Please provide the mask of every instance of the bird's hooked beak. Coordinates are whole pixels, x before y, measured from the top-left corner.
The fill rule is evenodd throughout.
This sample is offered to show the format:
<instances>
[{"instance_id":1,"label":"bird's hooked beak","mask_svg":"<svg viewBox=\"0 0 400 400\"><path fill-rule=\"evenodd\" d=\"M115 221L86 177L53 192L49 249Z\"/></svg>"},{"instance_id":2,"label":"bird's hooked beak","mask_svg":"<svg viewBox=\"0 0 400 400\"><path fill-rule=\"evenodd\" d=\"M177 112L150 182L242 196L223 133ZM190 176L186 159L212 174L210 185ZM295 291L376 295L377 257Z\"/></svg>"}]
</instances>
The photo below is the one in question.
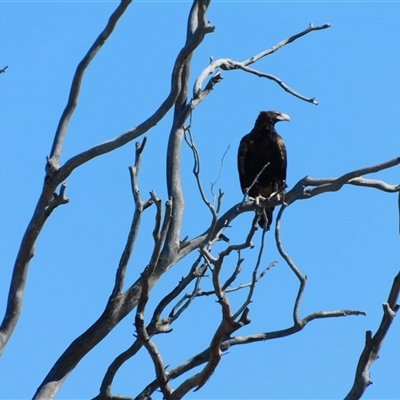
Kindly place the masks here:
<instances>
[{"instance_id":1,"label":"bird's hooked beak","mask_svg":"<svg viewBox=\"0 0 400 400\"><path fill-rule=\"evenodd\" d=\"M280 113L277 119L279 120L277 121L286 121L290 122L290 116L286 114L282 113Z\"/></svg>"}]
</instances>

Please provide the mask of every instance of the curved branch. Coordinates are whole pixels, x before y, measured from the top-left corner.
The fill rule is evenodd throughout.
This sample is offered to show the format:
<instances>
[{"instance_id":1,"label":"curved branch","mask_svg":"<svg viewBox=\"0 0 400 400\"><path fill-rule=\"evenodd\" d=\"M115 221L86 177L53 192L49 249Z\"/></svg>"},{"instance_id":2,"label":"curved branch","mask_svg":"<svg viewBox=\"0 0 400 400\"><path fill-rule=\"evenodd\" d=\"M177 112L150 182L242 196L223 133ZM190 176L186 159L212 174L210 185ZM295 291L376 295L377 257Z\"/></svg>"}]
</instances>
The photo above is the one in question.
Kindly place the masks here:
<instances>
[{"instance_id":1,"label":"curved branch","mask_svg":"<svg viewBox=\"0 0 400 400\"><path fill-rule=\"evenodd\" d=\"M53 178L59 183L66 179L70 175L74 169L96 157L114 150L126 144L140 136L157 124L174 105L178 98L182 90L182 76L184 67L194 51L200 44L203 40L205 35L214 31L214 27L209 25L208 22L201 21L193 34L189 35L187 40L184 46L179 53L174 64L171 79L171 87L170 92L164 101L154 113L142 123L117 137L95 146L67 160L63 166L54 174ZM197 0L196 3L204 3L208 4L210 0Z\"/></svg>"},{"instance_id":2,"label":"curved branch","mask_svg":"<svg viewBox=\"0 0 400 400\"><path fill-rule=\"evenodd\" d=\"M363 175L378 172L382 170L387 169L400 164L400 157L396 157L396 158L382 163L358 169L347 173L338 178L333 180L329 182L326 180L322 182L320 180L307 177L303 179L303 184L310 186L317 186L314 188L308 190L304 192L305 197L311 197L322 193L334 191L338 191L344 184L354 184L353 180L362 176ZM375 187L375 182L369 182L364 179L362 186ZM400 185L397 185L395 192L400 190Z\"/></svg>"},{"instance_id":3,"label":"curved branch","mask_svg":"<svg viewBox=\"0 0 400 400\"><path fill-rule=\"evenodd\" d=\"M391 185L379 180L366 179L361 177L357 178L355 178L351 179L346 183L357 186L361 186L373 188L384 191L385 192L391 193L398 192L400 191L400 185Z\"/></svg>"},{"instance_id":4,"label":"curved branch","mask_svg":"<svg viewBox=\"0 0 400 400\"><path fill-rule=\"evenodd\" d=\"M240 63L237 63L233 61L230 61L233 67L255 75L259 77L264 78L271 80L275 82L283 89L290 94L302 100L313 104L318 106L318 102L313 98L309 98L297 92L284 83L281 79L273 75L265 73L259 71L245 66Z\"/></svg>"},{"instance_id":5,"label":"curved branch","mask_svg":"<svg viewBox=\"0 0 400 400\"><path fill-rule=\"evenodd\" d=\"M285 84L278 78L272 75L260 72L247 67L256 62L262 58L271 54L288 44L305 35L313 31L325 29L330 27L330 24L325 24L321 26L314 27L311 23L308 28L303 31L284 40L269 49L264 51L241 62L235 61L227 58L225 59L211 60L210 64L204 69L196 80L193 89L193 97L199 96L203 92L201 88L207 76L215 73L214 77L218 77L218 81L222 79L219 72L216 72L219 68L226 71L238 69L241 69L245 71L274 81L280 85L287 92L303 100L314 104L318 104L315 99L306 97L296 92Z\"/></svg>"},{"instance_id":6,"label":"curved branch","mask_svg":"<svg viewBox=\"0 0 400 400\"><path fill-rule=\"evenodd\" d=\"M331 318L366 315L364 312L355 310L335 310L333 311L322 311L311 314L302 319L299 324L293 326L285 329L263 333L241 336L230 337L222 341L220 347L220 352L226 352L230 347L269 340L277 339L292 335L302 330L310 322L317 319ZM210 347L195 355L195 356L169 371L169 380L173 380L194 368L210 361L211 350ZM141 400L148 399L154 391L156 391L158 387L157 381L153 380L134 400ZM232 332L238 329L236 326L232 327ZM247 325L246 321L242 321ZM172 398L175 392L173 392Z\"/></svg>"},{"instance_id":7,"label":"curved branch","mask_svg":"<svg viewBox=\"0 0 400 400\"><path fill-rule=\"evenodd\" d=\"M255 56L248 59L241 63L245 65L250 65L254 63L260 59L271 54L275 52L281 48L293 42L301 37L306 35L311 32L326 29L331 27L331 23L326 23L320 26L315 26L311 22L308 27L303 31L288 38L283 40L276 45L267 50L260 53Z\"/></svg>"},{"instance_id":8,"label":"curved branch","mask_svg":"<svg viewBox=\"0 0 400 400\"><path fill-rule=\"evenodd\" d=\"M63 112L58 125L47 165L50 169L48 176L53 171L57 171L62 147L69 121L76 107L78 101L78 97L84 73L86 69L109 37L113 31L118 21L133 0L122 0L110 17L106 26L97 38L91 47L78 65L73 78L67 104Z\"/></svg>"},{"instance_id":9,"label":"curved branch","mask_svg":"<svg viewBox=\"0 0 400 400\"><path fill-rule=\"evenodd\" d=\"M289 255L283 248L280 236L280 225L283 212L287 205L282 205L279 211L276 219L275 236L276 244L279 252L282 257L295 275L298 279L300 284L297 296L295 302L293 312L293 318L295 326L301 324L298 314L299 314L299 308L303 293L305 288L307 277L302 274L295 264L291 259Z\"/></svg>"}]
</instances>

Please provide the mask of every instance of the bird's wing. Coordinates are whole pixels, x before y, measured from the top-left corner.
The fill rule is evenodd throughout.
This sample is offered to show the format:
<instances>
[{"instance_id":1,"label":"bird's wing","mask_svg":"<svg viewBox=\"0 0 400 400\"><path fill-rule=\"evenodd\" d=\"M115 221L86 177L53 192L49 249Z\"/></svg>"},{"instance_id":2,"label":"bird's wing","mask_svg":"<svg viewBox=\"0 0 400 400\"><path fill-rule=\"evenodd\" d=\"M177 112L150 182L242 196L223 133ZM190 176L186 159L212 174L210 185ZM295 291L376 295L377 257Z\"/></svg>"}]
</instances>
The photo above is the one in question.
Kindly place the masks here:
<instances>
[{"instance_id":1,"label":"bird's wing","mask_svg":"<svg viewBox=\"0 0 400 400\"><path fill-rule=\"evenodd\" d=\"M243 192L251 185L251 181L249 184L247 181L248 180L246 174L246 159L248 151L248 143L247 136L246 136L241 139L238 150L238 168L239 176L241 187Z\"/></svg>"}]
</instances>

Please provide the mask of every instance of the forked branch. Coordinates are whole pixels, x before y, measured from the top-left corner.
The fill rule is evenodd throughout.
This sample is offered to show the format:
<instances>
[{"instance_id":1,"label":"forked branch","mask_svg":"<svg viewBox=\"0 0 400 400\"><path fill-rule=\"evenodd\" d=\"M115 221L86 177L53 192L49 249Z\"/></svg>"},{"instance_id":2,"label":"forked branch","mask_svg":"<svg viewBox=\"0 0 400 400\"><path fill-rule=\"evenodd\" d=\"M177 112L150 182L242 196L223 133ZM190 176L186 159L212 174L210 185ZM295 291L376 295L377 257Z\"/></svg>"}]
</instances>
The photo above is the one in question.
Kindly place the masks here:
<instances>
[{"instance_id":1,"label":"forked branch","mask_svg":"<svg viewBox=\"0 0 400 400\"><path fill-rule=\"evenodd\" d=\"M250 65L256 63L258 60L275 52L286 45L307 34L313 31L326 29L330 27L330 23L315 27L311 23L308 28L301 32L283 40L276 45L253 56L241 62L227 58L215 60L211 60L209 65L204 69L195 82L193 89L193 98L199 97L202 92L201 88L207 76L211 74L218 76L219 80L222 79L218 70L221 69L226 71L240 69L246 72L265 78L272 80L279 84L285 91L307 102L318 104L315 98L309 98L298 93L285 84L281 79L270 74L264 73L248 67Z\"/></svg>"}]
</instances>

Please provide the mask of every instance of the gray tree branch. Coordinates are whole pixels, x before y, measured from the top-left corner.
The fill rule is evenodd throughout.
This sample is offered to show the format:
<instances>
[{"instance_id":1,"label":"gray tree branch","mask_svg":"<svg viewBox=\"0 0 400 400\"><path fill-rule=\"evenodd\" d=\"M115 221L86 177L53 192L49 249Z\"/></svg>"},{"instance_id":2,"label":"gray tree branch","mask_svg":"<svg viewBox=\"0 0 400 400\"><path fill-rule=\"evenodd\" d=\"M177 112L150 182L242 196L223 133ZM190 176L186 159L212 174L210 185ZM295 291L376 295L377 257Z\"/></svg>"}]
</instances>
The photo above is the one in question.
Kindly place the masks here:
<instances>
[{"instance_id":1,"label":"gray tree branch","mask_svg":"<svg viewBox=\"0 0 400 400\"><path fill-rule=\"evenodd\" d=\"M71 173L73 169L99 155L117 148L142 134L161 119L172 105L183 101L181 106L176 106L176 110L181 108L185 109L184 103L186 89L181 85L187 81L187 66L192 53L201 42L206 34L213 31L213 27L209 26L205 18L205 12L209 4L209 0L196 0L190 12L188 26L196 26L195 31L188 35L185 45L178 55L173 71L170 95L153 116L131 131L115 139L95 147L72 158L50 176L47 177L48 186L53 187L63 180ZM80 360L96 345L136 306L140 296L142 283L140 277L127 291L114 298L110 298L103 313L91 327L71 343L54 365L38 389L34 397L36 399L46 399L53 398L70 372L74 369ZM176 263L175 255L179 246L179 234L182 215L178 214L183 210L183 204L179 196L179 184L170 179L169 190L171 200L169 204L171 208L171 221L165 234L164 245L153 274L149 277L148 284L151 289L165 271ZM175 115L173 128L170 132L179 132L179 127L183 125L182 119L185 115L180 112ZM175 176L179 163L173 164L174 160L170 159L173 165L170 169L169 176ZM172 145L170 149L175 156L177 146ZM202 19L196 22L199 15Z\"/></svg>"},{"instance_id":2,"label":"gray tree branch","mask_svg":"<svg viewBox=\"0 0 400 400\"><path fill-rule=\"evenodd\" d=\"M5 318L0 328L0 354L11 335L20 314L27 271L34 252L34 244L49 215L60 205L67 203L64 180L78 167L96 157L121 147L144 133L159 122L173 106L174 116L169 138L167 154L167 178L168 198L163 219L161 200L152 192L148 201L141 201L137 178L141 156L145 143L137 144L135 165L130 168L131 183L135 206L135 210L129 234L116 274L115 285L102 314L87 331L74 340L56 362L36 392L34 399L53 398L68 375L85 355L95 346L127 315L137 306L135 321L138 338L128 350L118 356L110 366L103 381L97 399L111 399L111 384L115 374L122 364L144 346L153 360L157 378L136 398L147 398L159 387L166 399L181 399L190 389L202 387L220 362L223 353L231 346L284 337L298 332L315 319L365 314L361 311L351 310L321 311L313 313L301 319L299 315L300 302L305 288L306 279L283 248L280 237L280 225L283 212L293 201L340 189L345 184L370 187L389 192L400 192L400 185L393 186L381 181L363 179L361 175L390 168L400 163L400 157L384 163L350 172L340 177L319 180L306 177L298 182L285 196L285 203L280 209L276 220L275 237L279 252L300 282L293 312L293 326L279 331L232 337L230 335L250 323L248 306L252 298L256 282L265 274L269 266L258 276L263 248L265 231L250 283L228 289L240 273L240 250L252 246L252 239L257 227L257 214L244 242L227 246L216 258L211 251L213 243L222 237L222 233L236 217L244 212L255 211L259 213L259 206L254 202L241 202L219 217L222 195L221 191L216 208L207 200L202 189L199 173L199 157L192 138L188 141L195 158L195 174L203 201L212 212L212 222L205 232L191 240L180 242L184 203L180 174L180 154L185 122L200 102L204 100L222 78L220 70L240 69L246 72L275 81L286 91L303 100L316 104L315 99L306 97L296 92L276 77L250 68L250 65L310 32L328 28L329 24L317 27L311 24L307 29L246 60L239 62L228 59L213 60L197 79L194 85L192 99L188 101L188 87L192 54L207 34L214 31L205 16L211 0L195 0L189 14L186 42L176 59L172 73L170 92L158 109L145 121L119 136L76 155L60 167L59 162L68 124L77 104L81 84L85 70L111 33L132 0L122 0L102 32L77 67L71 86L68 101L60 120L46 167L46 179L32 218L23 237L13 272ZM200 296L199 284L208 266L212 272L213 293L217 297L221 310L221 320L206 350L167 373L164 363L152 338L156 334L170 332L170 325ZM126 270L138 231L142 212L155 203L156 213L153 235L154 245L148 264L139 278L126 291L122 292ZM144 314L150 290L165 272L193 250L200 250L201 255L192 267L189 273L158 305L149 324L145 327ZM239 251L239 259L231 276L221 285L220 274L224 260L234 251ZM236 312L232 313L227 293L249 287L248 295ZM174 392L169 385L169 381L203 363L207 364L200 372L188 378ZM167 318L161 318L162 311L194 280L195 284L191 293L176 304ZM384 307L384 318L393 318L398 306L394 308L389 304ZM276 196L268 200L267 206L274 207L282 202ZM205 79L209 74L213 75L202 89ZM206 262L198 267L203 256ZM377 356L376 346L371 354ZM59 194L55 191L61 183Z\"/></svg>"},{"instance_id":3,"label":"gray tree branch","mask_svg":"<svg viewBox=\"0 0 400 400\"><path fill-rule=\"evenodd\" d=\"M135 205L135 209L130 229L125 247L120 259L116 274L115 282L111 297L114 298L121 293L124 283L126 271L140 227L142 212L153 204L153 200L142 201L140 197L140 192L137 178L141 162L141 156L147 139L145 137L140 145L139 141L136 143L135 162L134 166L129 167L131 182L131 188Z\"/></svg>"},{"instance_id":4,"label":"gray tree branch","mask_svg":"<svg viewBox=\"0 0 400 400\"><path fill-rule=\"evenodd\" d=\"M112 33L118 21L132 1L133 0L121 0L120 3L110 17L106 26L97 38L91 47L78 65L73 78L67 104L63 112L58 125L50 154L47 166L50 170L48 174L50 175L52 171L58 169L61 152L69 121L76 107L83 77L87 67Z\"/></svg>"},{"instance_id":5,"label":"gray tree branch","mask_svg":"<svg viewBox=\"0 0 400 400\"><path fill-rule=\"evenodd\" d=\"M222 80L221 74L218 69L229 71L230 70L241 69L246 72L275 81L277 83L287 92L307 102L318 104L314 98L308 98L296 92L285 84L278 78L272 75L260 72L250 68L248 66L258 61L262 58L271 54L288 44L305 35L313 31L318 30L326 29L330 27L330 24L325 24L321 26L315 27L311 23L308 28L301 32L283 40L273 47L247 59L241 62L235 61L228 58L215 60L211 60L209 65L201 72L194 85L193 90L193 97L195 98L202 92L201 88L207 76L214 73L214 79Z\"/></svg>"},{"instance_id":6,"label":"gray tree branch","mask_svg":"<svg viewBox=\"0 0 400 400\"><path fill-rule=\"evenodd\" d=\"M360 399L365 391L372 383L369 370L372 365L379 357L379 352L385 338L400 307L397 303L400 291L400 271L394 279L388 298L387 302L383 303L383 315L382 320L375 335L373 337L371 331L366 332L364 348L360 356L356 370L355 379L352 387L344 400L356 400Z\"/></svg>"},{"instance_id":7,"label":"gray tree branch","mask_svg":"<svg viewBox=\"0 0 400 400\"><path fill-rule=\"evenodd\" d=\"M167 333L171 332L171 325L186 309L193 299L186 299L178 302L178 305L174 306L172 310L167 318L162 318L161 315L168 305L177 298L188 285L195 280L196 282L192 297L196 296L198 285L206 269L205 264L199 265L202 258L200 255L192 266L189 272L178 284L175 288L162 299L155 309L151 321L145 329L150 337L161 333ZM97 400L112 399L111 388L112 382L117 372L121 366L138 352L142 346L141 340L136 340L129 348L119 355L115 359L109 366L101 384L99 395L94 398ZM186 304L179 308L184 301Z\"/></svg>"}]
</instances>

